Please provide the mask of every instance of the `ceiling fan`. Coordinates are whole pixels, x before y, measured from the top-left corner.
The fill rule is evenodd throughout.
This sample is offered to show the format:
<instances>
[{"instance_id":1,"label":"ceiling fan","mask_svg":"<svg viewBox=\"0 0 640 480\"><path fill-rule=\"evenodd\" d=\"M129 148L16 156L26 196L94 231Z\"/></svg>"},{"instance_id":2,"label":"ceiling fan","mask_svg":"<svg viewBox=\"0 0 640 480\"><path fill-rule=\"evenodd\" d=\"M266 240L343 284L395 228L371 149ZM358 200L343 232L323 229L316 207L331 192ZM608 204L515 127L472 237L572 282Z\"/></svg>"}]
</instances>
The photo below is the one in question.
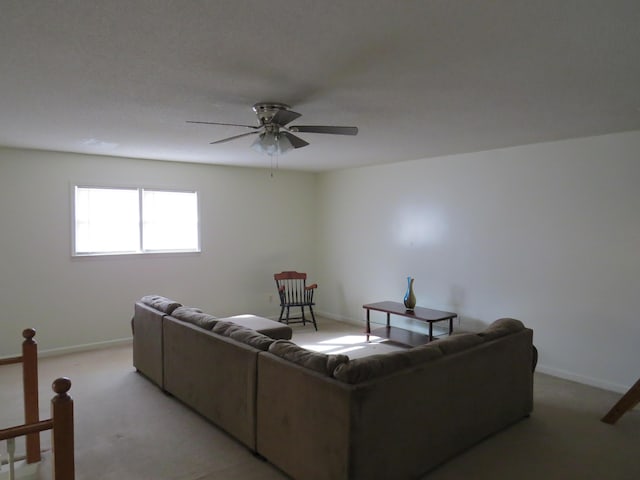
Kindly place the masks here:
<instances>
[{"instance_id":1,"label":"ceiling fan","mask_svg":"<svg viewBox=\"0 0 640 480\"><path fill-rule=\"evenodd\" d=\"M260 102L252 106L258 118L259 125L247 125L228 123L197 121L187 121L187 123L234 126L249 128L251 131L212 142L211 144L223 143L251 135L259 135L252 145L255 150L268 155L283 154L290 150L307 146L309 143L292 133L313 133L347 135L357 135L358 127L338 126L286 126L302 115L291 110L289 106L281 103L269 102Z\"/></svg>"}]
</instances>

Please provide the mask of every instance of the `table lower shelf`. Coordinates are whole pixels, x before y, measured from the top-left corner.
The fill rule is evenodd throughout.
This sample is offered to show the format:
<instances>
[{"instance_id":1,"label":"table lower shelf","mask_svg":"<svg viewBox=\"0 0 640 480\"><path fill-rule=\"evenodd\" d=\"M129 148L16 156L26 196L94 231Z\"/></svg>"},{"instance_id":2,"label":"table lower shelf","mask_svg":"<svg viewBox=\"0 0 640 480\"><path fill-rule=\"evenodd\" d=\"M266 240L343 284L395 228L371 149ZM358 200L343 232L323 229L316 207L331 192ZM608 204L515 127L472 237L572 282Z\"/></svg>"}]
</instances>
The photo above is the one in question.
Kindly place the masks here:
<instances>
[{"instance_id":1,"label":"table lower shelf","mask_svg":"<svg viewBox=\"0 0 640 480\"><path fill-rule=\"evenodd\" d=\"M388 327L384 327L373 329L369 335L387 339L390 342L411 347L413 347L426 344L430 342L429 335L392 326ZM435 341L437 338L433 337Z\"/></svg>"}]
</instances>

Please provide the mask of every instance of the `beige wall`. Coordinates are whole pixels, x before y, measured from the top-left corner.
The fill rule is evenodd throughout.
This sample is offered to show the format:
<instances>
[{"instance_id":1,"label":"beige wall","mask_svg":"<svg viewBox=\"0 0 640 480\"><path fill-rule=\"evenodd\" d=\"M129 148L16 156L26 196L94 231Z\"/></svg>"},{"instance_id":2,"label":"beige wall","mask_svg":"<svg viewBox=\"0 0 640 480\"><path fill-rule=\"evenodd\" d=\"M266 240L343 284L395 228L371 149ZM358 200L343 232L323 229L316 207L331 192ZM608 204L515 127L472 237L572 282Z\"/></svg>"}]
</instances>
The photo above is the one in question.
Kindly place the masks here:
<instances>
[{"instance_id":1,"label":"beige wall","mask_svg":"<svg viewBox=\"0 0 640 480\"><path fill-rule=\"evenodd\" d=\"M504 315L519 318L534 330L535 342L540 352L539 370L618 391L624 391L638 379L638 345L640 330L640 132L620 134L415 161L326 173L320 177L320 277L324 314L364 324L363 304L383 300L403 300L407 276L414 276L418 305L456 311L461 315L460 328L477 329Z\"/></svg>"},{"instance_id":2,"label":"beige wall","mask_svg":"<svg viewBox=\"0 0 640 480\"><path fill-rule=\"evenodd\" d=\"M315 232L316 178L313 174L278 171L272 179L268 170L140 160L9 149L0 149L0 357L19 353L22 329L28 326L36 327L40 350L45 351L116 341L131 336L129 321L132 315L134 300L147 293L162 294L217 315L253 313L269 316L277 313L276 297L271 304L268 297L276 295L272 273L286 269L315 270ZM71 258L70 227L71 188L74 182L101 185L195 188L199 192L202 232L202 253L182 255L114 256L95 258Z\"/></svg>"},{"instance_id":3,"label":"beige wall","mask_svg":"<svg viewBox=\"0 0 640 480\"><path fill-rule=\"evenodd\" d=\"M146 293L164 294L219 315L248 312L271 316L277 314L272 275L276 271L295 268L308 271L318 285L318 310L326 315L363 325L362 304L383 299L402 300L407 275L413 276L419 305L460 312L459 329L477 329L503 315L519 318L534 329L535 342L540 351L539 371L622 392L637 380L637 342L640 335L640 165L640 131L318 174L280 171L271 179L267 170L124 159L5 149L0 149L0 357L18 353L21 329L36 326L41 350L65 349L128 338L133 301ZM73 182L194 188L200 191L203 253L197 255L70 258L70 195Z\"/></svg>"}]
</instances>

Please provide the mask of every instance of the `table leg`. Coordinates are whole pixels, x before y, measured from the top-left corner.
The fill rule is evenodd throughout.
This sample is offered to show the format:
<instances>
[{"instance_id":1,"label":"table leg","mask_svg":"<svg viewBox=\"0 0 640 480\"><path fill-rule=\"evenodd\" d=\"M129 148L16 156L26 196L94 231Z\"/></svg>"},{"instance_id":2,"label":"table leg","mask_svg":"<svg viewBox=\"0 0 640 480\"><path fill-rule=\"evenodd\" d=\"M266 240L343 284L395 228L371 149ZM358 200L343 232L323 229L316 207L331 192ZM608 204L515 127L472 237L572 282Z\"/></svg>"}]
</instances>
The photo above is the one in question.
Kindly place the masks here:
<instances>
[{"instance_id":1,"label":"table leg","mask_svg":"<svg viewBox=\"0 0 640 480\"><path fill-rule=\"evenodd\" d=\"M453 318L450 318L449 321L449 335L451 335L453 331Z\"/></svg>"},{"instance_id":2,"label":"table leg","mask_svg":"<svg viewBox=\"0 0 640 480\"><path fill-rule=\"evenodd\" d=\"M366 332L365 330L366 336L366 341L369 342L369 337L371 332L370 325L370 310L368 309L366 309Z\"/></svg>"},{"instance_id":3,"label":"table leg","mask_svg":"<svg viewBox=\"0 0 640 480\"><path fill-rule=\"evenodd\" d=\"M390 326L390 313L387 313L386 316L386 327L389 328Z\"/></svg>"},{"instance_id":4,"label":"table leg","mask_svg":"<svg viewBox=\"0 0 640 480\"><path fill-rule=\"evenodd\" d=\"M429 341L432 341L433 339L433 322L430 321L429 324Z\"/></svg>"}]
</instances>

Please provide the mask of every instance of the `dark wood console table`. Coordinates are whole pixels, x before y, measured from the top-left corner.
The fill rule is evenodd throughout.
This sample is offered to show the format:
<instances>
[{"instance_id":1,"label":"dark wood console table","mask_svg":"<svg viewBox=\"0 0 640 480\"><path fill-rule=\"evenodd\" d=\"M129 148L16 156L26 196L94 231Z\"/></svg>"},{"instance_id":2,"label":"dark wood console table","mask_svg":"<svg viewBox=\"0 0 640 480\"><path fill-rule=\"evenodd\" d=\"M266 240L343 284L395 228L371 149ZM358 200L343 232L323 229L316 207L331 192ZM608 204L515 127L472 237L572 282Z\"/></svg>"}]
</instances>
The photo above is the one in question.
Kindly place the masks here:
<instances>
[{"instance_id":1,"label":"dark wood console table","mask_svg":"<svg viewBox=\"0 0 640 480\"><path fill-rule=\"evenodd\" d=\"M372 335L387 339L392 342L409 346L416 346L428 343L434 339L433 334L433 322L449 321L449 336L453 330L453 319L459 316L455 313L429 309L422 307L417 307L412 311L407 310L403 303L388 301L382 302L373 303L362 305L366 312L366 329L367 341L369 341L369 336ZM428 335L396 327L390 326L390 317L392 314L428 323L429 327L429 333ZM371 332L370 321L370 310L378 311L386 313L386 327L380 327Z\"/></svg>"}]
</instances>

